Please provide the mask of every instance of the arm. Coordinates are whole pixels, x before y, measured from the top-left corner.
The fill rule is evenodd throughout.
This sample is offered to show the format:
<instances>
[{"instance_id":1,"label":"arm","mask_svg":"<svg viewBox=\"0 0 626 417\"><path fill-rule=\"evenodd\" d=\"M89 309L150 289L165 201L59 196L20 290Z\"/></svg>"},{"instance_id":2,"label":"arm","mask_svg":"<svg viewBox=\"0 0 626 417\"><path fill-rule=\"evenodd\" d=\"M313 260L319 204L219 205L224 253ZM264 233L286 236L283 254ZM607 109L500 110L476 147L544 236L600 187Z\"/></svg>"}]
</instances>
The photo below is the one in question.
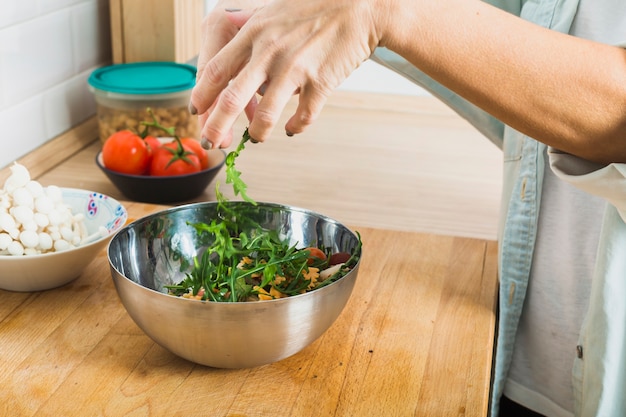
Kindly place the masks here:
<instances>
[{"instance_id":1,"label":"arm","mask_svg":"<svg viewBox=\"0 0 626 417\"><path fill-rule=\"evenodd\" d=\"M215 103L202 134L215 145L224 144L225 133L260 86L267 82L267 89L251 120L250 133L258 140L266 139L291 94L300 93L298 108L285 127L290 133L299 133L318 116L327 95L380 45L399 54L436 81L514 128L555 148L598 163L626 162L626 53L623 49L580 39L542 28L478 0L450 0L445 2L430 0L309 0L305 2L276 0L251 15L246 12L232 13L230 19L242 28L234 38L210 60L199 80L191 101L202 113Z\"/></svg>"},{"instance_id":2,"label":"arm","mask_svg":"<svg viewBox=\"0 0 626 417\"><path fill-rule=\"evenodd\" d=\"M555 148L601 163L626 162L626 50L588 41L545 29L481 2L457 0L444 2L422 1L419 10L415 9L414 15L396 13L396 30L388 32L380 42L401 55L438 81L510 126ZM414 42L414 38L427 41Z\"/></svg>"}]
</instances>

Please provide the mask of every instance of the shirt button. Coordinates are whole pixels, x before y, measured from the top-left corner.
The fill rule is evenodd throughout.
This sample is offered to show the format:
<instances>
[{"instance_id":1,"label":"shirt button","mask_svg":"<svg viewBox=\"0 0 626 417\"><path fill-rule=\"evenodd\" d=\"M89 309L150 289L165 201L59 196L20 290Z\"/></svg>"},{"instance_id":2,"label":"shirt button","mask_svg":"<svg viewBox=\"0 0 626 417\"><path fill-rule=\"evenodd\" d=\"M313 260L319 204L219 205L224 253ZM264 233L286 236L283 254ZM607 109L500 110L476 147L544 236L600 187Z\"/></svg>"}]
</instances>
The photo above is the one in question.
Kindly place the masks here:
<instances>
[{"instance_id":1,"label":"shirt button","mask_svg":"<svg viewBox=\"0 0 626 417\"><path fill-rule=\"evenodd\" d=\"M583 357L583 349L582 345L577 345L576 347L577 357L580 359L584 358Z\"/></svg>"}]
</instances>

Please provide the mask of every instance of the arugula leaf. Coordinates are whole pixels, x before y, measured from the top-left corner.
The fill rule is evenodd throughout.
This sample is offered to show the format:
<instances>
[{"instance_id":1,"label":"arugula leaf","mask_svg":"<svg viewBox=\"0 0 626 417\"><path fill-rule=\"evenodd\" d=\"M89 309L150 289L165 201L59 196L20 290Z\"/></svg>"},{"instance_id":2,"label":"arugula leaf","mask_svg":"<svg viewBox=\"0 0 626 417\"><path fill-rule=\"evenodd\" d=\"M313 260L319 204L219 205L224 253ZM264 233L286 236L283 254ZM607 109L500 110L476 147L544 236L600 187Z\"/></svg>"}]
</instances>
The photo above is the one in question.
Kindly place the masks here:
<instances>
[{"instance_id":1,"label":"arugula leaf","mask_svg":"<svg viewBox=\"0 0 626 417\"><path fill-rule=\"evenodd\" d=\"M310 288L311 281L306 274L309 267L324 267L315 263L310 265L309 251L301 250L281 239L277 231L264 228L244 209L238 209L228 204L228 199L220 192L218 182L215 190L218 203L218 216L209 223L187 223L198 232L200 241L207 242L207 246L203 253L186 264L192 264L193 268L179 284L167 286L171 295L181 296L198 295L203 288L201 298L208 301L229 302L247 301L272 289L289 296L295 295L330 284L344 275L356 264L360 255L361 243L360 234L358 245L344 268ZM240 194L245 201L256 206L256 202L247 195L247 186L241 178L241 173L235 167L235 160L243 149L250 137L247 128L236 150L228 154L226 160L226 182L232 184L236 196Z\"/></svg>"},{"instance_id":2,"label":"arugula leaf","mask_svg":"<svg viewBox=\"0 0 626 417\"><path fill-rule=\"evenodd\" d=\"M247 185L241 178L241 172L235 168L235 161L239 154L245 147L245 143L250 140L250 136L247 127L243 134L240 142L236 149L228 154L225 161L226 169L226 183L232 184L235 195L240 195L246 201L254 205L258 204L254 200L247 195Z\"/></svg>"}]
</instances>

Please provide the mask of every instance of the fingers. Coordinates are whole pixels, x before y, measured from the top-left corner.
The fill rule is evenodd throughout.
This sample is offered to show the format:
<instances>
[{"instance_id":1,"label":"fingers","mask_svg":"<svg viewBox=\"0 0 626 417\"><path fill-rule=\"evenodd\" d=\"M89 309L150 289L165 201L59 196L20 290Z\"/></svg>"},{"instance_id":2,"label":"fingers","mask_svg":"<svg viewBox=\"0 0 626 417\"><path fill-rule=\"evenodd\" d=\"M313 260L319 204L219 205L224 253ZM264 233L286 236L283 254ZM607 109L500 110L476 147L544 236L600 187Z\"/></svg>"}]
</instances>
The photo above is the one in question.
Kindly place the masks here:
<instances>
[{"instance_id":1,"label":"fingers","mask_svg":"<svg viewBox=\"0 0 626 417\"><path fill-rule=\"evenodd\" d=\"M209 45L210 53L203 49L199 61L196 85L192 91L188 110L193 114L201 114L200 120L202 143L207 147L226 147L230 144L232 137L232 126L240 113L245 111L251 119L257 102L251 101L263 80L258 80L245 74L238 76L240 69L245 66L250 56L250 49L245 42L235 40L237 33L228 30L234 28L239 29L253 15L254 10L224 11L221 16L221 23L215 23L215 17L212 25L206 24L204 30L210 33L204 36L203 43ZM218 27L222 28L219 33L226 33L227 41L216 51L212 51L216 44L207 39L211 34L207 27Z\"/></svg>"},{"instance_id":2,"label":"fingers","mask_svg":"<svg viewBox=\"0 0 626 417\"><path fill-rule=\"evenodd\" d=\"M208 117L214 106L212 106L208 111L199 115L198 118L199 126L204 127L208 118ZM224 138L222 142L222 147L227 147L231 144L232 140L232 129L231 129ZM213 148L213 143L208 141L202 134L200 142L205 149L209 150Z\"/></svg>"},{"instance_id":3,"label":"fingers","mask_svg":"<svg viewBox=\"0 0 626 417\"><path fill-rule=\"evenodd\" d=\"M285 126L285 131L288 136L292 136L295 134L301 133L317 119L323 108L327 99L327 95L317 89L309 88L302 88L300 92L300 97L296 111L287 122Z\"/></svg>"},{"instance_id":4,"label":"fingers","mask_svg":"<svg viewBox=\"0 0 626 417\"><path fill-rule=\"evenodd\" d=\"M189 105L189 109L192 114L204 113L231 78L237 72L247 53L243 50L228 59L214 60L215 56L236 36L239 30L254 12L254 10L229 12L216 6L217 9L207 15L202 24L202 45L199 52L197 67L196 86L193 90Z\"/></svg>"},{"instance_id":5,"label":"fingers","mask_svg":"<svg viewBox=\"0 0 626 417\"><path fill-rule=\"evenodd\" d=\"M202 139L212 143L213 147L223 147L228 146L227 138L235 122L241 113L254 108L255 104L253 100L259 87L264 81L265 74L261 71L255 71L245 70L232 79L216 96L214 105L211 109L201 131Z\"/></svg>"},{"instance_id":6,"label":"fingers","mask_svg":"<svg viewBox=\"0 0 626 417\"><path fill-rule=\"evenodd\" d=\"M235 73L234 65L227 67L219 67L221 61L211 62L221 49L233 39L252 13L253 8L249 8L250 12L240 13L228 9L221 3L232 4L234 0L229 0L225 2L221 0L207 16L202 23L202 45L199 52L197 67L196 87L192 92L189 104L189 110L191 114L198 114L199 125L203 131L210 114L215 108L222 86L227 84L230 80L230 74ZM226 132L222 132L220 146L228 147L232 140L232 129L228 129ZM236 1L241 7L260 6L259 1L248 2L241 0ZM213 143L208 141L201 133L201 144L208 149L213 148ZM251 120L253 110L246 110L249 114ZM250 103L247 107L254 108ZM206 84L210 87L205 89Z\"/></svg>"},{"instance_id":7,"label":"fingers","mask_svg":"<svg viewBox=\"0 0 626 417\"><path fill-rule=\"evenodd\" d=\"M248 104L245 109L245 113L248 120L249 121L251 121L253 117L255 111L257 107L258 103L256 96L252 98Z\"/></svg>"},{"instance_id":8,"label":"fingers","mask_svg":"<svg viewBox=\"0 0 626 417\"><path fill-rule=\"evenodd\" d=\"M226 9L227 14L226 15L227 19L237 27L240 28L245 24L256 11L256 9L249 9L245 10L239 9Z\"/></svg>"},{"instance_id":9,"label":"fingers","mask_svg":"<svg viewBox=\"0 0 626 417\"><path fill-rule=\"evenodd\" d=\"M371 26L364 24L371 20L367 9L354 19L355 8L351 0L314 0L307 2L293 2L285 0L274 0L268 4L266 0L262 9L222 12L222 27L235 28L236 34L217 52L210 52L199 71L197 82L192 94L190 110L207 114L202 120L202 137L214 147L229 146L232 126L243 111L250 121L248 131L257 142L268 138L290 98L295 94L300 94L297 109L284 126L289 135L301 133L318 118L330 92L370 55L377 41L368 31ZM257 94L261 95L257 103Z\"/></svg>"},{"instance_id":10,"label":"fingers","mask_svg":"<svg viewBox=\"0 0 626 417\"><path fill-rule=\"evenodd\" d=\"M270 135L278 121L287 103L293 95L297 87L287 78L282 80L274 80L265 84L264 93L253 114L248 130L251 137L260 142L265 141Z\"/></svg>"},{"instance_id":11,"label":"fingers","mask_svg":"<svg viewBox=\"0 0 626 417\"><path fill-rule=\"evenodd\" d=\"M201 26L202 32L201 46L198 57L196 81L200 79L204 73L207 63L237 34L238 27L223 17L226 12L220 11L215 11L208 14L203 21ZM189 106L191 114L201 113L195 106L202 107L192 99Z\"/></svg>"},{"instance_id":12,"label":"fingers","mask_svg":"<svg viewBox=\"0 0 626 417\"><path fill-rule=\"evenodd\" d=\"M233 56L229 56L229 51L234 49L226 46L212 59L198 69L196 84L192 91L190 101L191 105L197 113L204 113L214 102L227 85L231 79L238 71L239 66L245 61L245 53L241 53Z\"/></svg>"},{"instance_id":13,"label":"fingers","mask_svg":"<svg viewBox=\"0 0 626 417\"><path fill-rule=\"evenodd\" d=\"M298 87L298 82L286 77L268 82L262 79L266 76L266 71L256 71L244 70L227 85L221 92L205 118L201 119L202 127L202 139L204 143L210 143L212 147L226 147L230 145L232 137L232 127L239 115L244 111L250 123L248 129L250 136L257 142L263 142L270 136L288 102L294 94L299 93L300 97L296 111L285 125L286 133L290 136L302 132L317 119L327 100L327 94L312 83L308 84L303 87ZM256 92L263 91L261 99L257 101ZM258 68L263 64L257 63L250 68Z\"/></svg>"}]
</instances>

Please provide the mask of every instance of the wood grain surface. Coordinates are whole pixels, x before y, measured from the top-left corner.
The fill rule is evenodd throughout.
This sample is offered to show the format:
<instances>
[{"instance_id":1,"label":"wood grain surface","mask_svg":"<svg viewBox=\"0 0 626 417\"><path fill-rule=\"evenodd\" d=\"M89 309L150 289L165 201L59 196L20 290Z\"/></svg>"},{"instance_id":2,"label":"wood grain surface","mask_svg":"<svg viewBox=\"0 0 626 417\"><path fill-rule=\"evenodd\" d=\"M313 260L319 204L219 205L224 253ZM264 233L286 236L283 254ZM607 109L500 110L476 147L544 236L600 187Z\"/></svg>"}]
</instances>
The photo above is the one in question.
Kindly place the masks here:
<instances>
[{"instance_id":1,"label":"wood grain surface","mask_svg":"<svg viewBox=\"0 0 626 417\"><path fill-rule=\"evenodd\" d=\"M493 241L459 237L358 227L364 243L364 255L353 295L337 321L322 337L299 353L280 362L252 369L224 370L200 366L176 357L150 340L133 322L119 301L110 274L105 250L97 256L82 276L64 287L40 293L16 293L0 291L0 365L1 369L0 416L226 416L230 417L321 416L485 416L487 411L495 319L497 244ZM143 216L163 207L127 202L131 219Z\"/></svg>"}]
</instances>

